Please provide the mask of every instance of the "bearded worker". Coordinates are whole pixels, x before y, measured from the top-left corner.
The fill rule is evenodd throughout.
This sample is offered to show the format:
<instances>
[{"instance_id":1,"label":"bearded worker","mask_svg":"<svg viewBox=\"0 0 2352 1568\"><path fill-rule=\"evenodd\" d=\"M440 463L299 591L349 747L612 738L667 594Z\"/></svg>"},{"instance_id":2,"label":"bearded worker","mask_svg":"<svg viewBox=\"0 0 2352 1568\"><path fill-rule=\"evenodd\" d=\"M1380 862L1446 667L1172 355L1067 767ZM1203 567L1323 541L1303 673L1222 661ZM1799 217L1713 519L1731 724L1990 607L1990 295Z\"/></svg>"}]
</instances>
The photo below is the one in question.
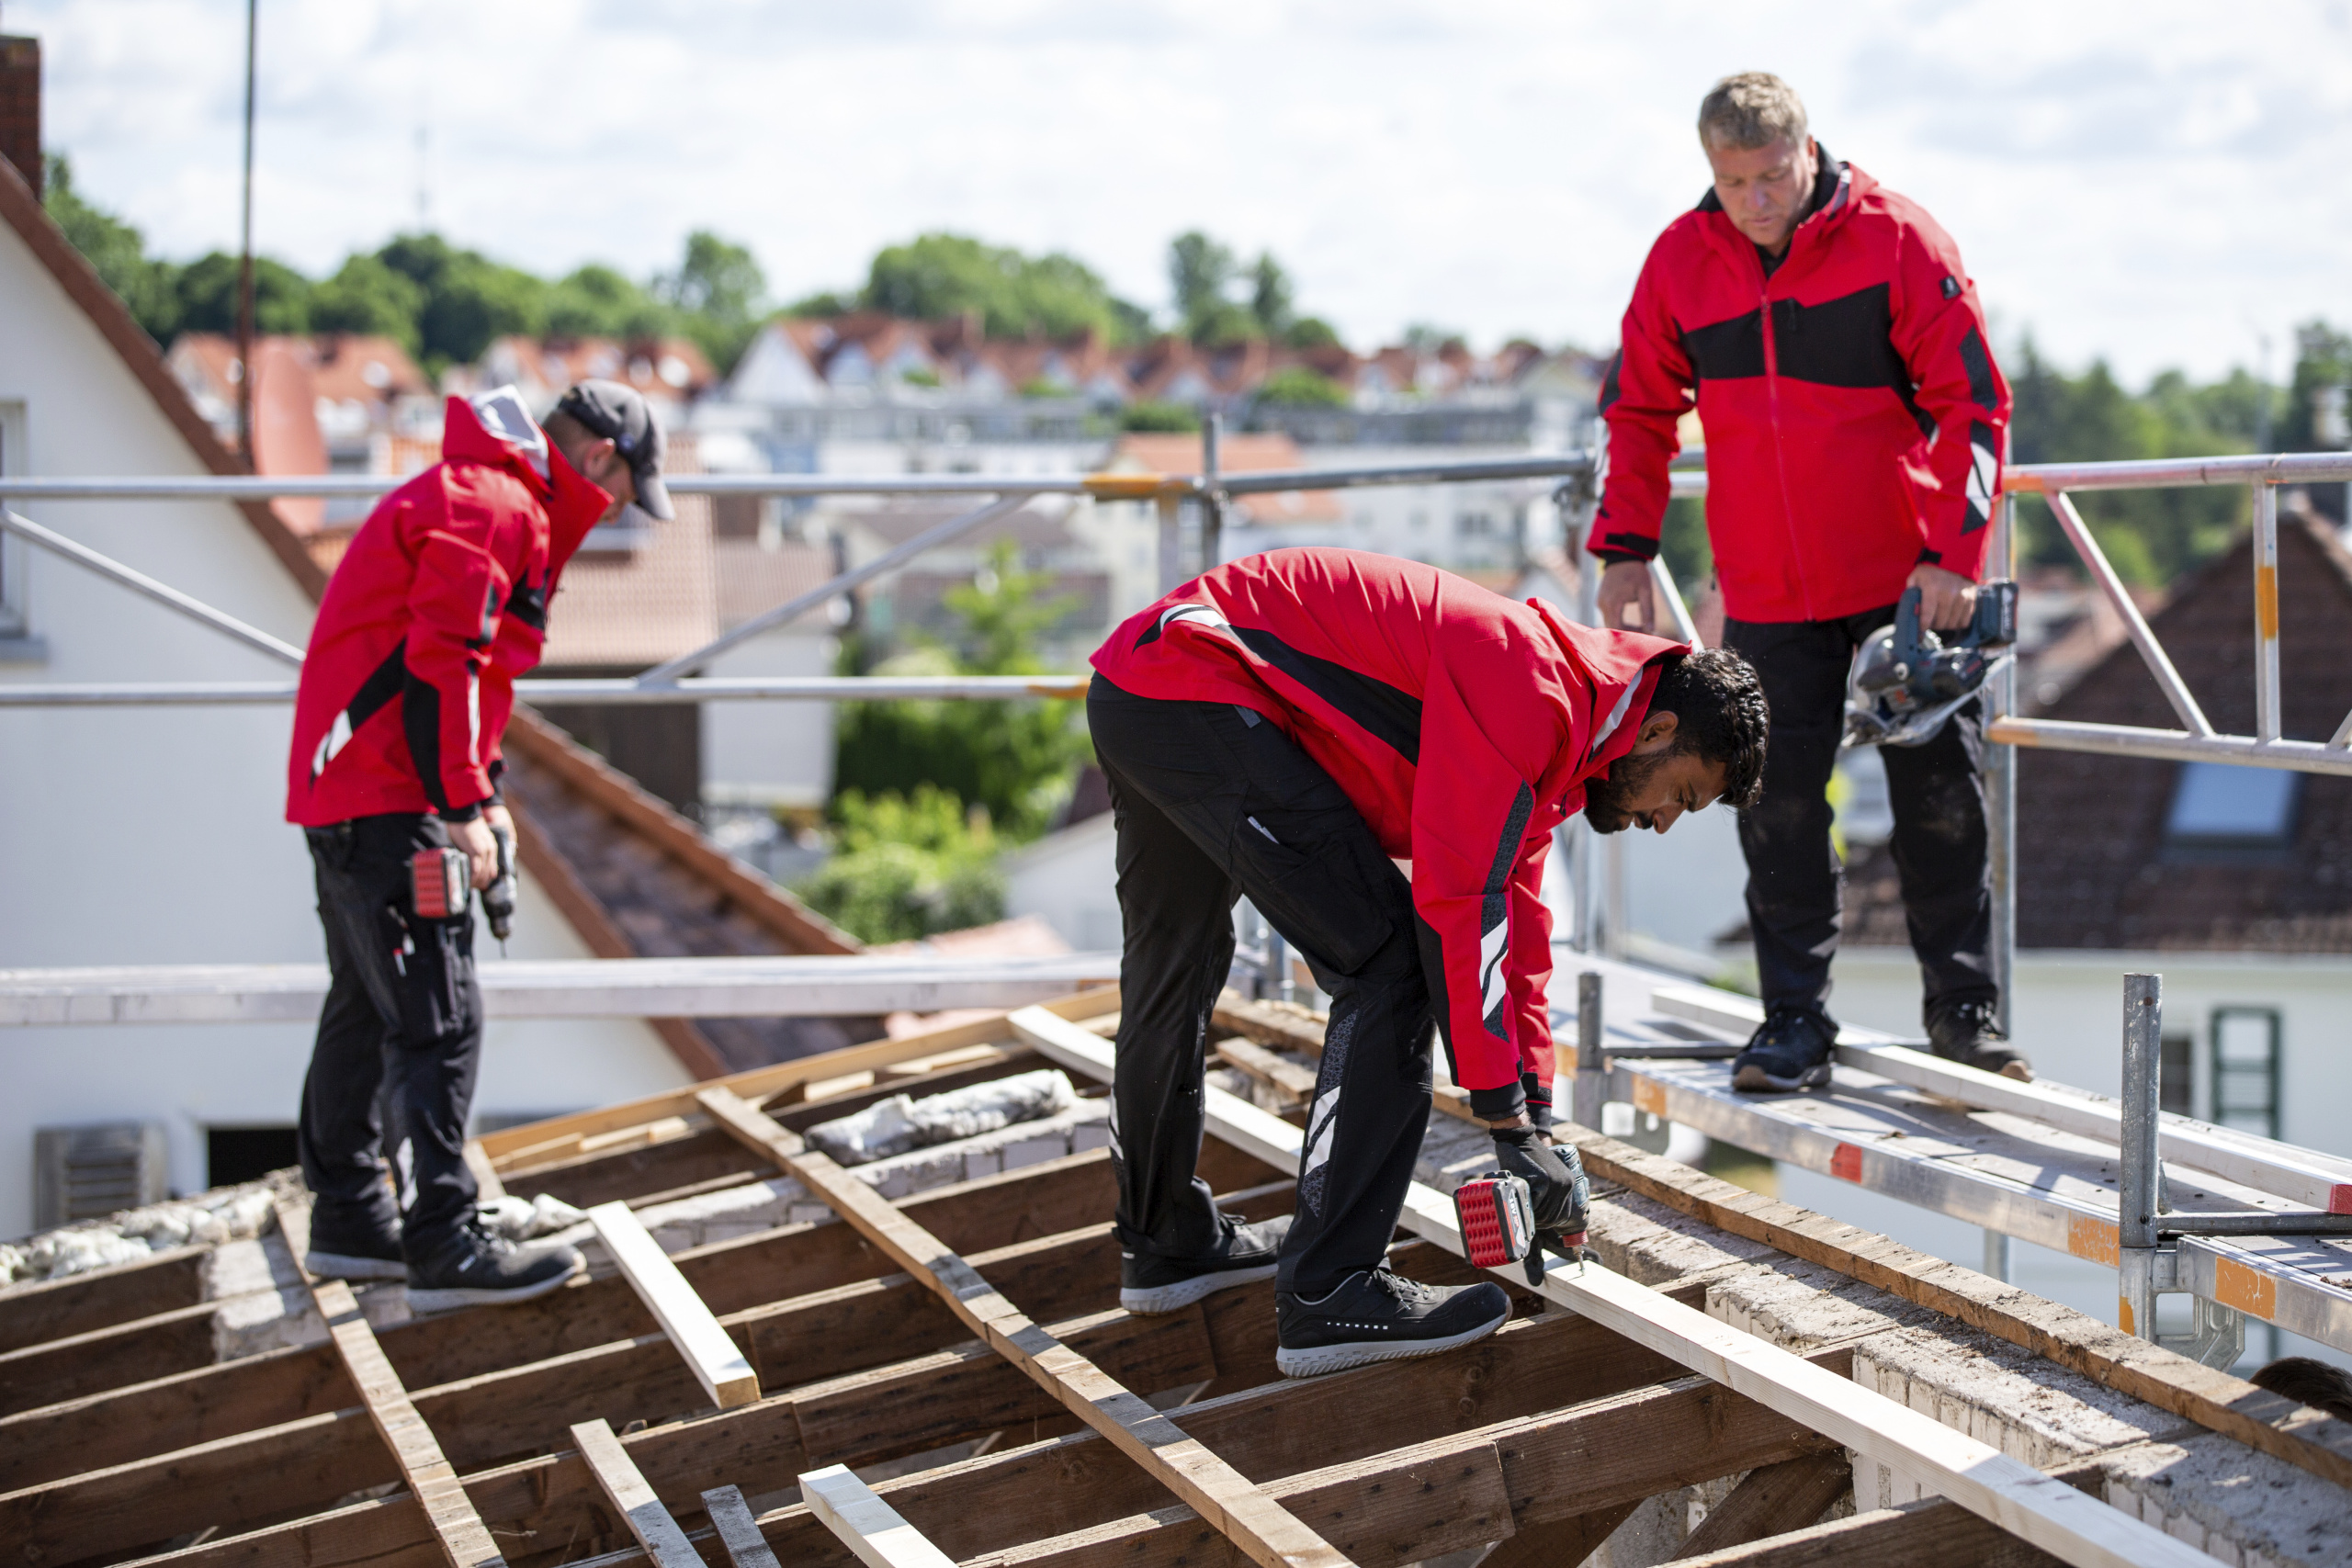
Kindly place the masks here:
<instances>
[{"instance_id":1,"label":"bearded worker","mask_svg":"<svg viewBox=\"0 0 2352 1568\"><path fill-rule=\"evenodd\" d=\"M1540 602L1516 603L1432 567L1374 554L1315 548L1272 551L1210 570L1120 626L1095 655L1087 714L1114 805L1124 947L1112 1124L1125 1309L1173 1312L1219 1289L1276 1279L1280 1370L1294 1377L1445 1350L1489 1334L1510 1316L1510 1298L1493 1281L1436 1289L1397 1277L1384 1263L1430 1111L1432 1025L1504 1168L1530 1182L1539 1231L1571 1244L1584 1232L1587 1185L1574 1148L1550 1141L1554 1055L1546 998L1552 926L1539 887L1553 829L1579 808L1598 830L1657 829L1713 803L1752 804L1763 768L1767 713L1754 673L1736 655L1567 623ZM1249 1225L1219 1212L1195 1169L1204 1134L1205 1030L1235 952L1232 908L1242 893L1301 954L1332 1000L1293 1217Z\"/></svg>"}]
</instances>

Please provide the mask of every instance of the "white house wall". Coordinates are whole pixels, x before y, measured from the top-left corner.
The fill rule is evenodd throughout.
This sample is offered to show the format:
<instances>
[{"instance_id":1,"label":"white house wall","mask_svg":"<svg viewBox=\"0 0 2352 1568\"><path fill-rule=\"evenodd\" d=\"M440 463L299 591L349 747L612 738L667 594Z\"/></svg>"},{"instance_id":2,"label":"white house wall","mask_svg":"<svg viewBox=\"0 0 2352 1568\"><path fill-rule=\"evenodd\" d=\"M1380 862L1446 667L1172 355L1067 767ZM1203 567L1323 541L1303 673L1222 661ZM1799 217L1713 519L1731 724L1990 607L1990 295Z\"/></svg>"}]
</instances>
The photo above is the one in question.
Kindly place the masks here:
<instances>
[{"instance_id":1,"label":"white house wall","mask_svg":"<svg viewBox=\"0 0 2352 1568\"><path fill-rule=\"evenodd\" d=\"M153 709L0 709L0 966L319 961L322 947L302 835L283 820L290 705ZM171 1125L174 1182L202 1185L201 1122L291 1122L309 1033L308 1029L0 1031L0 1234L29 1225L33 1127L153 1115ZM202 466L119 355L11 230L0 229L0 405L14 405L10 471L55 475L200 475ZM73 565L24 551L27 633L46 644L46 662L0 665L0 681L25 682L284 680L288 668ZM293 643L306 642L313 606L239 512L215 503L42 503L20 507L37 520ZM628 1021L592 1044L568 1032L494 1039L482 1107L513 1062L519 1080L562 1085L517 1107L594 1104L684 1080L650 1027ZM534 925L561 925L548 910Z\"/></svg>"},{"instance_id":2,"label":"white house wall","mask_svg":"<svg viewBox=\"0 0 2352 1568\"><path fill-rule=\"evenodd\" d=\"M1007 913L1012 917L1037 915L1079 951L1104 951L1120 947L1123 929L1116 898L1115 833L1113 814L1104 812L1007 855L1001 863L1008 886Z\"/></svg>"},{"instance_id":3,"label":"white house wall","mask_svg":"<svg viewBox=\"0 0 2352 1568\"><path fill-rule=\"evenodd\" d=\"M821 805L831 794L834 755L834 712L832 704L804 701L747 701L707 703L702 715L703 796L713 803L765 807ZM713 676L814 677L833 673L834 638L796 629L750 639L715 660L707 672Z\"/></svg>"}]
</instances>

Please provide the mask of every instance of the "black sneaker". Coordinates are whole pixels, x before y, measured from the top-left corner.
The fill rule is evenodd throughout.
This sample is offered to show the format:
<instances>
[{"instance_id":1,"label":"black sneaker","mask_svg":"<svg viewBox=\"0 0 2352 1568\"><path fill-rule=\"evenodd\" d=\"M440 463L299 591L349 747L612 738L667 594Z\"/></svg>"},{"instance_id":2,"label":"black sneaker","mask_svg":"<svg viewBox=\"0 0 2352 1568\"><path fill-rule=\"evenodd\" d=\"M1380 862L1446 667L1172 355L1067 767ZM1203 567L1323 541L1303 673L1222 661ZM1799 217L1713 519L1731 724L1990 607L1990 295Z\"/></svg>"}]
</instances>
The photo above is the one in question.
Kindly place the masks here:
<instances>
[{"instance_id":1,"label":"black sneaker","mask_svg":"<svg viewBox=\"0 0 2352 1568\"><path fill-rule=\"evenodd\" d=\"M1293 1218L1286 1214L1256 1224L1244 1224L1223 1214L1224 1238L1219 1250L1202 1258L1179 1259L1122 1249L1120 1306L1130 1314L1164 1314L1177 1311L1214 1292L1273 1278L1278 1256Z\"/></svg>"},{"instance_id":2,"label":"black sneaker","mask_svg":"<svg viewBox=\"0 0 2352 1568\"><path fill-rule=\"evenodd\" d=\"M1930 1044L1938 1056L2022 1082L2032 1082L2030 1065L1996 1026L1996 1001L1984 997L1932 1004L1926 1021Z\"/></svg>"},{"instance_id":3,"label":"black sneaker","mask_svg":"<svg viewBox=\"0 0 2352 1568\"><path fill-rule=\"evenodd\" d=\"M407 1273L398 1225L389 1215L365 1210L355 1212L314 1203L304 1264L311 1274L319 1278L349 1281L406 1279Z\"/></svg>"},{"instance_id":4,"label":"black sneaker","mask_svg":"<svg viewBox=\"0 0 2352 1568\"><path fill-rule=\"evenodd\" d=\"M1733 1089L1750 1093L1795 1091L1824 1087L1831 1081L1831 1060L1838 1026L1817 1007L1797 1004L1773 1006L1734 1063Z\"/></svg>"},{"instance_id":5,"label":"black sneaker","mask_svg":"<svg viewBox=\"0 0 2352 1568\"><path fill-rule=\"evenodd\" d=\"M412 1311L426 1313L480 1304L508 1304L529 1301L558 1289L585 1267L581 1253L568 1246L526 1248L467 1224L450 1232L437 1243L430 1243L406 1267L407 1299Z\"/></svg>"},{"instance_id":6,"label":"black sneaker","mask_svg":"<svg viewBox=\"0 0 2352 1568\"><path fill-rule=\"evenodd\" d=\"M1376 1362L1430 1356L1474 1342L1499 1328L1511 1315L1511 1302L1501 1286L1489 1280L1458 1287L1433 1287L1401 1278L1385 1266L1351 1274L1318 1300L1278 1291L1278 1369L1284 1376L1305 1378Z\"/></svg>"}]
</instances>

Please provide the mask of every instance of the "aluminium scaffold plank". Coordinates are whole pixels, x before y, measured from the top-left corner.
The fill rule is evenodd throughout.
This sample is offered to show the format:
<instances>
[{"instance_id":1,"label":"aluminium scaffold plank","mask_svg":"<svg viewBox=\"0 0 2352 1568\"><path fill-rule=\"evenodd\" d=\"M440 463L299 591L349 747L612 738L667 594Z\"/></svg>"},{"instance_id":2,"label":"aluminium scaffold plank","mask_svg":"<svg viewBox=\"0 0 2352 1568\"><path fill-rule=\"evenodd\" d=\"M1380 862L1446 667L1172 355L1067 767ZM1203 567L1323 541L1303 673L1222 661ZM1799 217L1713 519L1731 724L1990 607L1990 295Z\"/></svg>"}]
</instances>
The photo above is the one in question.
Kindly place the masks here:
<instances>
[{"instance_id":1,"label":"aluminium scaffold plank","mask_svg":"<svg viewBox=\"0 0 2352 1568\"><path fill-rule=\"evenodd\" d=\"M809 1509L867 1568L955 1568L954 1562L924 1538L846 1467L836 1465L804 1473L798 1478L802 1498Z\"/></svg>"},{"instance_id":2,"label":"aluminium scaffold plank","mask_svg":"<svg viewBox=\"0 0 2352 1568\"><path fill-rule=\"evenodd\" d=\"M1593 1264L1571 1265L1554 1259L1544 1274L1543 1295L1881 1462L2080 1568L2211 1568L2206 1555L1980 1442L1788 1352ZM1209 1131L1270 1163L1296 1170L1304 1136L1300 1130L1222 1091L1209 1089ZM1057 1061L1105 1081L1113 1075L1111 1044L1044 1011L1024 1009L1012 1016L1020 1036ZM1451 1200L1417 1182L1408 1191L1401 1224L1409 1230L1460 1253L1461 1240Z\"/></svg>"},{"instance_id":3,"label":"aluminium scaffold plank","mask_svg":"<svg viewBox=\"0 0 2352 1568\"><path fill-rule=\"evenodd\" d=\"M2110 1098L2035 1083L2023 1083L1903 1046L1841 1042L1837 1048L1837 1063L1973 1107L2024 1116L2067 1133L2115 1145L2120 1137L2121 1106ZM2161 1150L2165 1158L2320 1212L2352 1213L2352 1162L2165 1112L2160 1116ZM1650 1006L1660 1014L1718 1028L1743 1037L1764 1019L1761 1006L1749 998L1710 988L1660 986L1651 994ZM1638 1044L1620 1044L1614 1055L1640 1056Z\"/></svg>"},{"instance_id":4,"label":"aluminium scaffold plank","mask_svg":"<svg viewBox=\"0 0 2352 1568\"><path fill-rule=\"evenodd\" d=\"M379 1346L347 1282L316 1280L298 1259L313 1300L351 1382L364 1402L368 1417L387 1445L451 1568L503 1568L503 1560L447 1460ZM291 1243L294 1229L287 1224L288 1210L279 1205L279 1227Z\"/></svg>"},{"instance_id":5,"label":"aluminium scaffold plank","mask_svg":"<svg viewBox=\"0 0 2352 1568\"><path fill-rule=\"evenodd\" d=\"M727 1089L708 1089L697 1097L708 1114L752 1147L761 1149L944 1299L983 1342L1011 1360L1159 1483L1218 1528L1249 1557L1267 1568L1314 1568L1347 1561L1278 1503L1158 1411L1029 1319L957 1255L878 1194ZM1040 1013L1058 1026L1086 1032L1050 1013Z\"/></svg>"},{"instance_id":6,"label":"aluminium scaffold plank","mask_svg":"<svg viewBox=\"0 0 2352 1568\"><path fill-rule=\"evenodd\" d=\"M569 1429L576 1447L605 1495L657 1568L705 1568L701 1557L636 1466L607 1422L599 1419L574 1425Z\"/></svg>"},{"instance_id":7,"label":"aluminium scaffold plank","mask_svg":"<svg viewBox=\"0 0 2352 1568\"><path fill-rule=\"evenodd\" d=\"M625 1202L615 1201L590 1209L587 1215L613 1259L716 1406L725 1410L760 1398L759 1379L725 1328Z\"/></svg>"}]
</instances>

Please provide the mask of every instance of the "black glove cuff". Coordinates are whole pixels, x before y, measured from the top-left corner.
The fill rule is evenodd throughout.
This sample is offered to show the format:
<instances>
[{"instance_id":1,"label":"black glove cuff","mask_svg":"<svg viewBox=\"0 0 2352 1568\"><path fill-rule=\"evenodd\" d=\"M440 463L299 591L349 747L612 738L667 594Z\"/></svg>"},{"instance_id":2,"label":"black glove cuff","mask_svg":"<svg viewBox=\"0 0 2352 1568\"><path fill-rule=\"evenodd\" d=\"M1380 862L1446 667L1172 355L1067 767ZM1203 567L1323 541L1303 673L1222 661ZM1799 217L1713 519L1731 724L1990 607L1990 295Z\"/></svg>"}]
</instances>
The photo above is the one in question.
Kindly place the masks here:
<instances>
[{"instance_id":1,"label":"black glove cuff","mask_svg":"<svg viewBox=\"0 0 2352 1568\"><path fill-rule=\"evenodd\" d=\"M1551 1086L1533 1071L1522 1071L1521 1087L1529 1116L1537 1128L1548 1129L1555 1123Z\"/></svg>"},{"instance_id":2,"label":"black glove cuff","mask_svg":"<svg viewBox=\"0 0 2352 1568\"><path fill-rule=\"evenodd\" d=\"M1508 1121L1522 1113L1526 1109L1525 1094L1520 1082L1513 1082L1489 1089L1473 1089L1469 1092L1471 1109L1477 1117L1487 1122Z\"/></svg>"}]
</instances>

